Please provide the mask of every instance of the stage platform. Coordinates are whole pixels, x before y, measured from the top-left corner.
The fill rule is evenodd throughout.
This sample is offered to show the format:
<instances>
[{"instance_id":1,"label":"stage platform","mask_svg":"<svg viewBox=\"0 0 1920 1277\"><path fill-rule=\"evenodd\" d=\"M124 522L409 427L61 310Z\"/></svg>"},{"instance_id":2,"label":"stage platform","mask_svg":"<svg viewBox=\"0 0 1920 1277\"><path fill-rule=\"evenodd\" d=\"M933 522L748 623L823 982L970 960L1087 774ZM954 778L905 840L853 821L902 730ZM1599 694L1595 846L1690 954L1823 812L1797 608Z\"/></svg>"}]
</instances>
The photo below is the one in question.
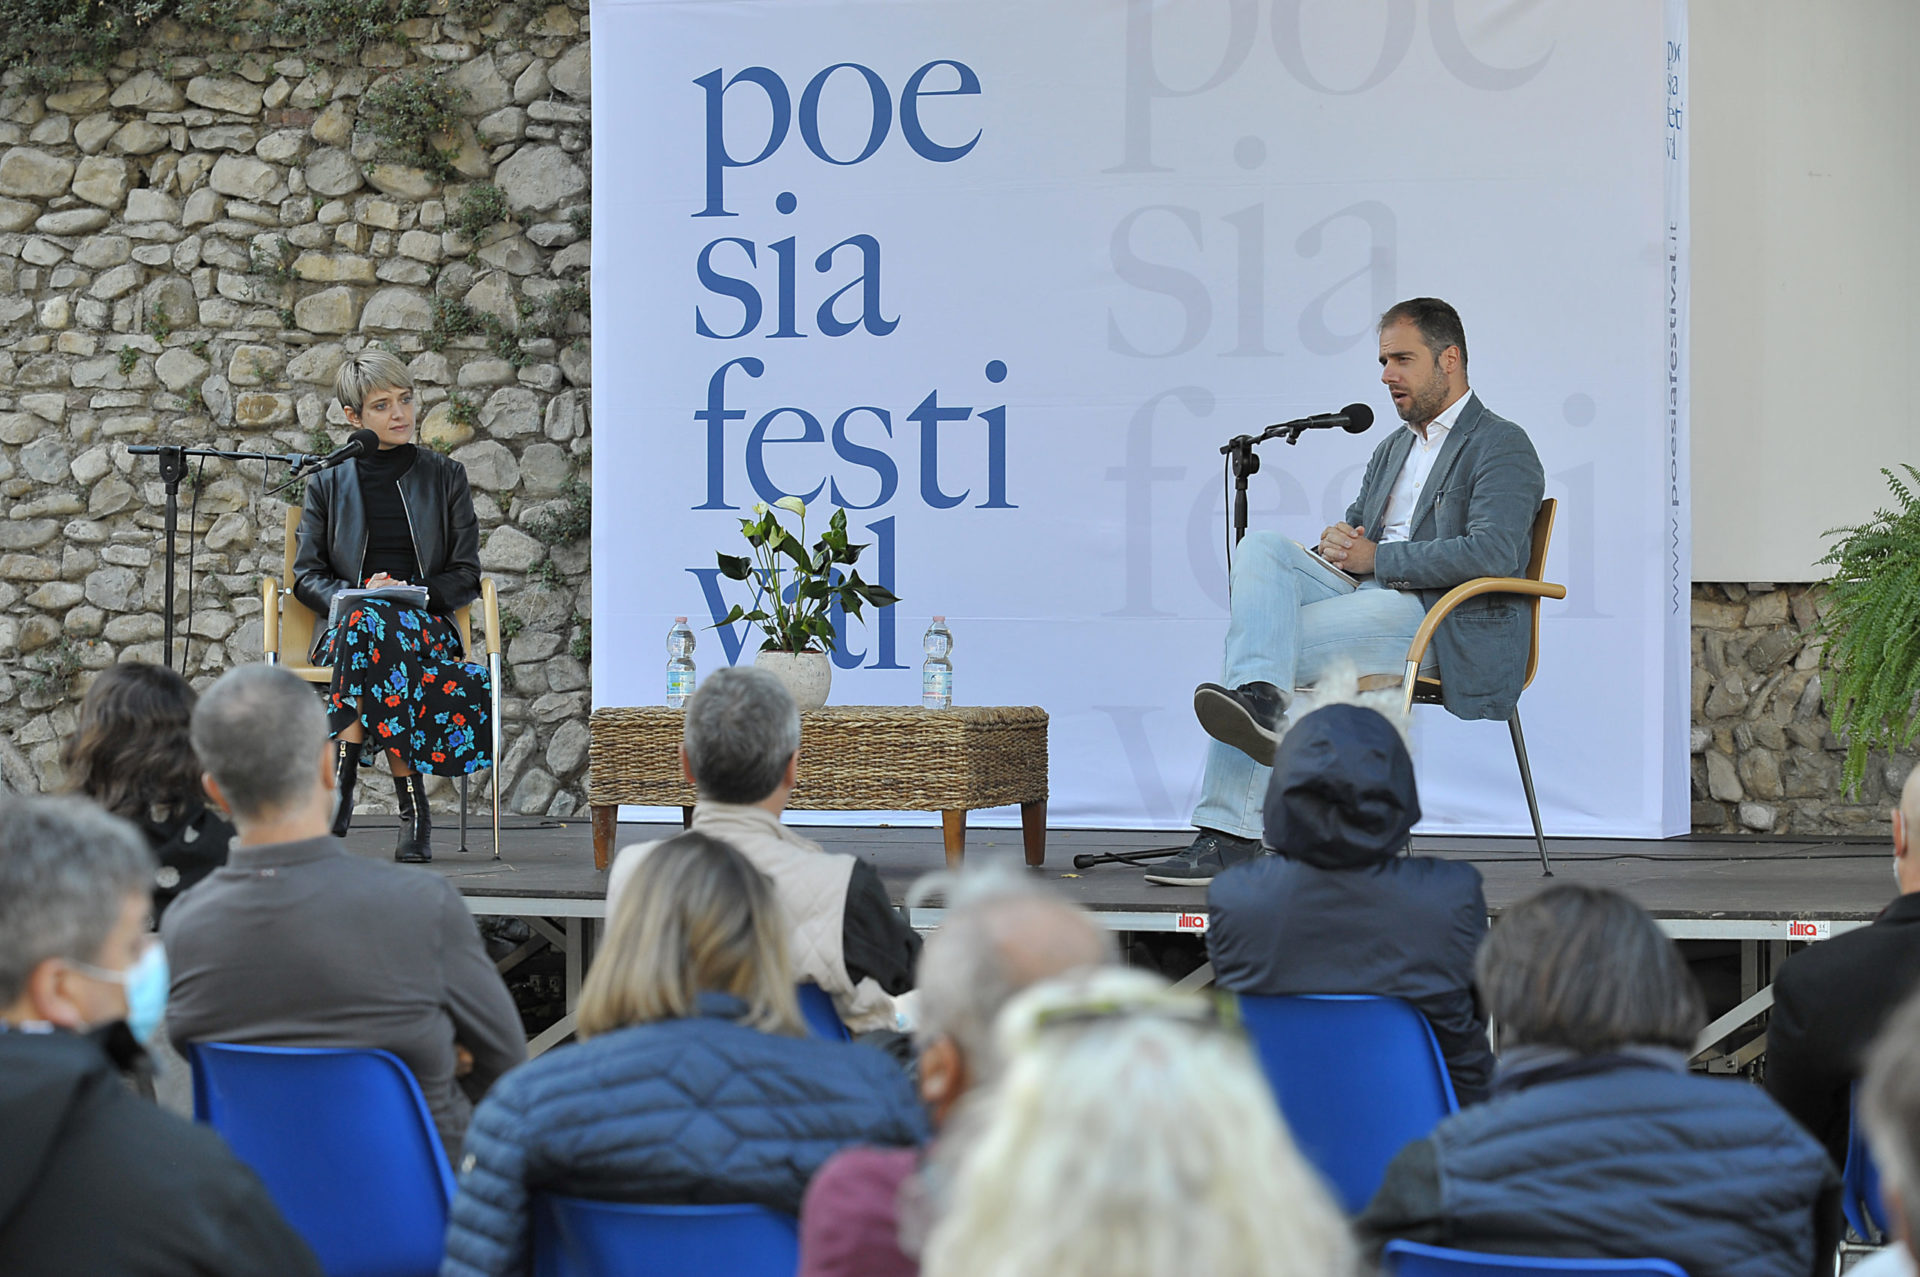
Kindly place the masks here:
<instances>
[{"instance_id":1,"label":"stage platform","mask_svg":"<svg viewBox=\"0 0 1920 1277\"><path fill-rule=\"evenodd\" d=\"M1555 879L1616 888L1642 904L1678 939L1813 939L1871 921L1896 893L1884 843L1782 838L1693 836L1668 840L1549 839ZM451 879L476 913L552 917L604 918L605 874L593 869L590 822L517 817L503 823L501 860L493 861L491 825L474 824L467 854L456 853L456 831L443 822L435 831L436 859L431 868ZM1141 868L1111 864L1075 871L1074 855L1170 846L1190 840L1191 832L1055 830L1048 833L1047 864L1035 871L1115 930L1131 931L1204 931L1205 889L1148 885ZM875 865L897 904L913 881L945 866L939 827L806 826L792 822L825 847L862 856ZM1530 838L1416 837L1416 852L1473 862L1480 868L1491 914L1545 886ZM968 835L967 864L1001 863L1023 871L1020 830L975 828ZM378 858L391 852L393 825L388 818L370 817L358 821L348 841L356 852ZM677 824L621 824L617 846L672 835ZM934 926L939 910L921 909L912 918L916 926Z\"/></svg>"},{"instance_id":2,"label":"stage platform","mask_svg":"<svg viewBox=\"0 0 1920 1277\"><path fill-rule=\"evenodd\" d=\"M1682 942L1736 942L1739 956L1737 990L1708 1000L1719 1013L1697 1042L1697 1057L1719 1071L1743 1070L1765 1052L1765 1033L1736 1042L1737 1031L1771 1007L1771 974L1793 943L1823 940L1871 922L1895 895L1888 846L1882 842L1760 837L1687 837L1668 840L1549 839L1554 878L1543 878L1533 842L1524 838L1416 837L1415 852L1474 862L1481 872L1492 916L1554 881L1616 888L1648 909L1669 935ZM466 854L457 851L457 831L444 823L435 830L436 859L429 868L451 880L475 914L522 917L535 936L498 962L503 973L548 944L565 956L565 1016L529 1043L536 1054L571 1035L578 992L605 918L606 873L594 870L590 821L516 817L503 822L500 859L492 858L492 825L473 824ZM1077 870L1074 856L1162 847L1187 842L1192 831L1049 830L1045 867L1026 869L1019 830L976 828L968 830L967 864L999 864L1043 877L1112 930L1128 933L1205 933L1205 889L1148 885L1140 867L1114 863ZM807 835L826 847L860 856L875 865L897 905L917 879L946 866L939 827L802 826ZM354 852L380 860L391 856L395 828L389 817L359 819L347 841ZM678 824L621 824L616 846L671 836ZM938 906L910 910L911 925L924 930L939 925ZM1211 965L1204 963L1180 984L1191 987L1211 980Z\"/></svg>"}]
</instances>

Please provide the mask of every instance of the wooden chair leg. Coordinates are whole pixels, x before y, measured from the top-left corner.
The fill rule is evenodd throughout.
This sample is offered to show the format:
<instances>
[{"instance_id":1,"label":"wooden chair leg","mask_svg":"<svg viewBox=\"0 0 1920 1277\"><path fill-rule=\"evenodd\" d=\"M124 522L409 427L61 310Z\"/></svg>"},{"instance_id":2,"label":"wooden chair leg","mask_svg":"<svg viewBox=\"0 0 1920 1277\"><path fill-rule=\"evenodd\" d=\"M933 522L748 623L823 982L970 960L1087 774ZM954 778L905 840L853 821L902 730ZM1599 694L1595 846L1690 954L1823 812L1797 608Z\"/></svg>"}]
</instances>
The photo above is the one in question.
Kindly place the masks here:
<instances>
[{"instance_id":1,"label":"wooden chair leg","mask_svg":"<svg viewBox=\"0 0 1920 1277\"><path fill-rule=\"evenodd\" d=\"M694 808L690 806L682 806L683 828L690 828L693 820L694 812Z\"/></svg>"},{"instance_id":2,"label":"wooden chair leg","mask_svg":"<svg viewBox=\"0 0 1920 1277\"><path fill-rule=\"evenodd\" d=\"M1021 821L1026 862L1029 867L1039 867L1044 864L1046 840L1046 823L1047 803L1045 799L1021 804Z\"/></svg>"},{"instance_id":3,"label":"wooden chair leg","mask_svg":"<svg viewBox=\"0 0 1920 1277\"><path fill-rule=\"evenodd\" d=\"M618 806L591 806L594 861L596 871L603 871L607 869L612 853L616 835Z\"/></svg>"},{"instance_id":4,"label":"wooden chair leg","mask_svg":"<svg viewBox=\"0 0 1920 1277\"><path fill-rule=\"evenodd\" d=\"M1543 828L1523 737L1517 706L1509 720L1510 731L1534 830L1539 857L1545 878L1553 876L1544 840Z\"/></svg>"},{"instance_id":5,"label":"wooden chair leg","mask_svg":"<svg viewBox=\"0 0 1920 1277\"><path fill-rule=\"evenodd\" d=\"M950 869L958 869L964 862L967 811L963 810L942 812L944 847L947 864Z\"/></svg>"}]
</instances>

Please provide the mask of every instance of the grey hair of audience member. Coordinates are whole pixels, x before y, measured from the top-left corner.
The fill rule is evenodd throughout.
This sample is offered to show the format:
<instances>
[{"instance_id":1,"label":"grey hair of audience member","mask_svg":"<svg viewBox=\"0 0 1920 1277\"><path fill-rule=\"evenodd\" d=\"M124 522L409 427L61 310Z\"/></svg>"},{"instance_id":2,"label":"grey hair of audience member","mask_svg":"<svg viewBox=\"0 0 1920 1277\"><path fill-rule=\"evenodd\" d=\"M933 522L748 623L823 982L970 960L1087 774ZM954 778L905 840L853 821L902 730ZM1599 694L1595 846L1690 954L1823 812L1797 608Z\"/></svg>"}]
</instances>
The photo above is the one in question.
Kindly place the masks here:
<instances>
[{"instance_id":1,"label":"grey hair of audience member","mask_svg":"<svg viewBox=\"0 0 1920 1277\"><path fill-rule=\"evenodd\" d=\"M1915 1255L1916 1229L1920 1229L1920 996L1909 997L1886 1022L1869 1051L1859 1096L1860 1112L1880 1176L1883 1198L1899 1215L1897 1230L1906 1242L1909 1255Z\"/></svg>"},{"instance_id":2,"label":"grey hair of audience member","mask_svg":"<svg viewBox=\"0 0 1920 1277\"><path fill-rule=\"evenodd\" d=\"M1475 977L1485 1007L1509 1044L1563 1047L1586 1056L1630 1046L1664 1046L1689 1051L1706 1020L1701 995L1676 946L1641 907L1617 892L1578 885L1553 886L1504 912L1477 954Z\"/></svg>"},{"instance_id":3,"label":"grey hair of audience member","mask_svg":"<svg viewBox=\"0 0 1920 1277\"><path fill-rule=\"evenodd\" d=\"M155 864L144 838L129 822L107 813L88 800L74 797L10 797L0 800L0 1007L18 1000L33 970L49 958L94 962L121 917L128 898L150 893Z\"/></svg>"},{"instance_id":4,"label":"grey hair of audience member","mask_svg":"<svg viewBox=\"0 0 1920 1277\"><path fill-rule=\"evenodd\" d=\"M717 670L700 683L687 707L684 731L685 755L701 796L721 803L750 804L763 800L777 789L800 741L799 713L790 692L774 675L751 667L730 667Z\"/></svg>"},{"instance_id":5,"label":"grey hair of audience member","mask_svg":"<svg viewBox=\"0 0 1920 1277\"><path fill-rule=\"evenodd\" d=\"M958 873L939 872L916 881L908 896L909 907L918 907L938 895L945 905L940 925L928 938L917 960L915 1038L923 1045L945 1036L959 1047L974 1085L992 1080L999 1069L994 1044L994 1023L1009 999L1031 985L1082 968L1108 964L1118 960L1113 940L1090 916L1038 882L1000 867Z\"/></svg>"},{"instance_id":6,"label":"grey hair of audience member","mask_svg":"<svg viewBox=\"0 0 1920 1277\"><path fill-rule=\"evenodd\" d=\"M313 687L281 667L262 663L237 667L221 677L200 698L192 716L189 738L205 769L214 779L233 814L243 820L266 816L305 798L319 782L318 762L328 736L327 716Z\"/></svg>"}]
</instances>

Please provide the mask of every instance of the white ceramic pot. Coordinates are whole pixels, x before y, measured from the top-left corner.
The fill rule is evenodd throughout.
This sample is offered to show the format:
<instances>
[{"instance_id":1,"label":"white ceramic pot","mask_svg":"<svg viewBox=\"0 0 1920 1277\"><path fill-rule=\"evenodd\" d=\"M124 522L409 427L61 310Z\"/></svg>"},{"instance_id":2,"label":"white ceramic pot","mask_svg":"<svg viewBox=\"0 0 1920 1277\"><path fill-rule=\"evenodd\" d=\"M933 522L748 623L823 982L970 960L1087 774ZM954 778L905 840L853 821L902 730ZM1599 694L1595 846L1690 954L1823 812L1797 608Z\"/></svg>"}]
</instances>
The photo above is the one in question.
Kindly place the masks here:
<instances>
[{"instance_id":1,"label":"white ceramic pot","mask_svg":"<svg viewBox=\"0 0 1920 1277\"><path fill-rule=\"evenodd\" d=\"M832 661L826 653L809 651L796 653L780 651L762 650L755 656L755 667L773 673L786 686L802 713L819 709L827 702L832 676Z\"/></svg>"}]
</instances>

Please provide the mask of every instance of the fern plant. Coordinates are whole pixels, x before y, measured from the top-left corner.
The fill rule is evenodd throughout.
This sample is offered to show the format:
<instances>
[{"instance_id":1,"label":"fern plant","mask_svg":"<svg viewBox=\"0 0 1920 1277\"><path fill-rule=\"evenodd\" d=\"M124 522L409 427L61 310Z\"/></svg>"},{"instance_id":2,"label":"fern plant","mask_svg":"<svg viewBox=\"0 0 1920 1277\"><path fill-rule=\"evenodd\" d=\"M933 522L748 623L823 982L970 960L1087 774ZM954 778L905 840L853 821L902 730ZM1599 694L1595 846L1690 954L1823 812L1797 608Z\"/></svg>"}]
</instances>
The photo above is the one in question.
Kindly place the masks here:
<instances>
[{"instance_id":1,"label":"fern plant","mask_svg":"<svg viewBox=\"0 0 1920 1277\"><path fill-rule=\"evenodd\" d=\"M1843 770L1843 791L1857 796L1870 750L1900 750L1920 737L1920 496L1920 469L1904 464L1908 481L1882 468L1899 508L1878 511L1871 522L1825 533L1840 538L1820 562L1835 566L1829 585L1831 605L1818 630L1825 637L1821 666L1832 731L1848 744Z\"/></svg>"}]
</instances>

